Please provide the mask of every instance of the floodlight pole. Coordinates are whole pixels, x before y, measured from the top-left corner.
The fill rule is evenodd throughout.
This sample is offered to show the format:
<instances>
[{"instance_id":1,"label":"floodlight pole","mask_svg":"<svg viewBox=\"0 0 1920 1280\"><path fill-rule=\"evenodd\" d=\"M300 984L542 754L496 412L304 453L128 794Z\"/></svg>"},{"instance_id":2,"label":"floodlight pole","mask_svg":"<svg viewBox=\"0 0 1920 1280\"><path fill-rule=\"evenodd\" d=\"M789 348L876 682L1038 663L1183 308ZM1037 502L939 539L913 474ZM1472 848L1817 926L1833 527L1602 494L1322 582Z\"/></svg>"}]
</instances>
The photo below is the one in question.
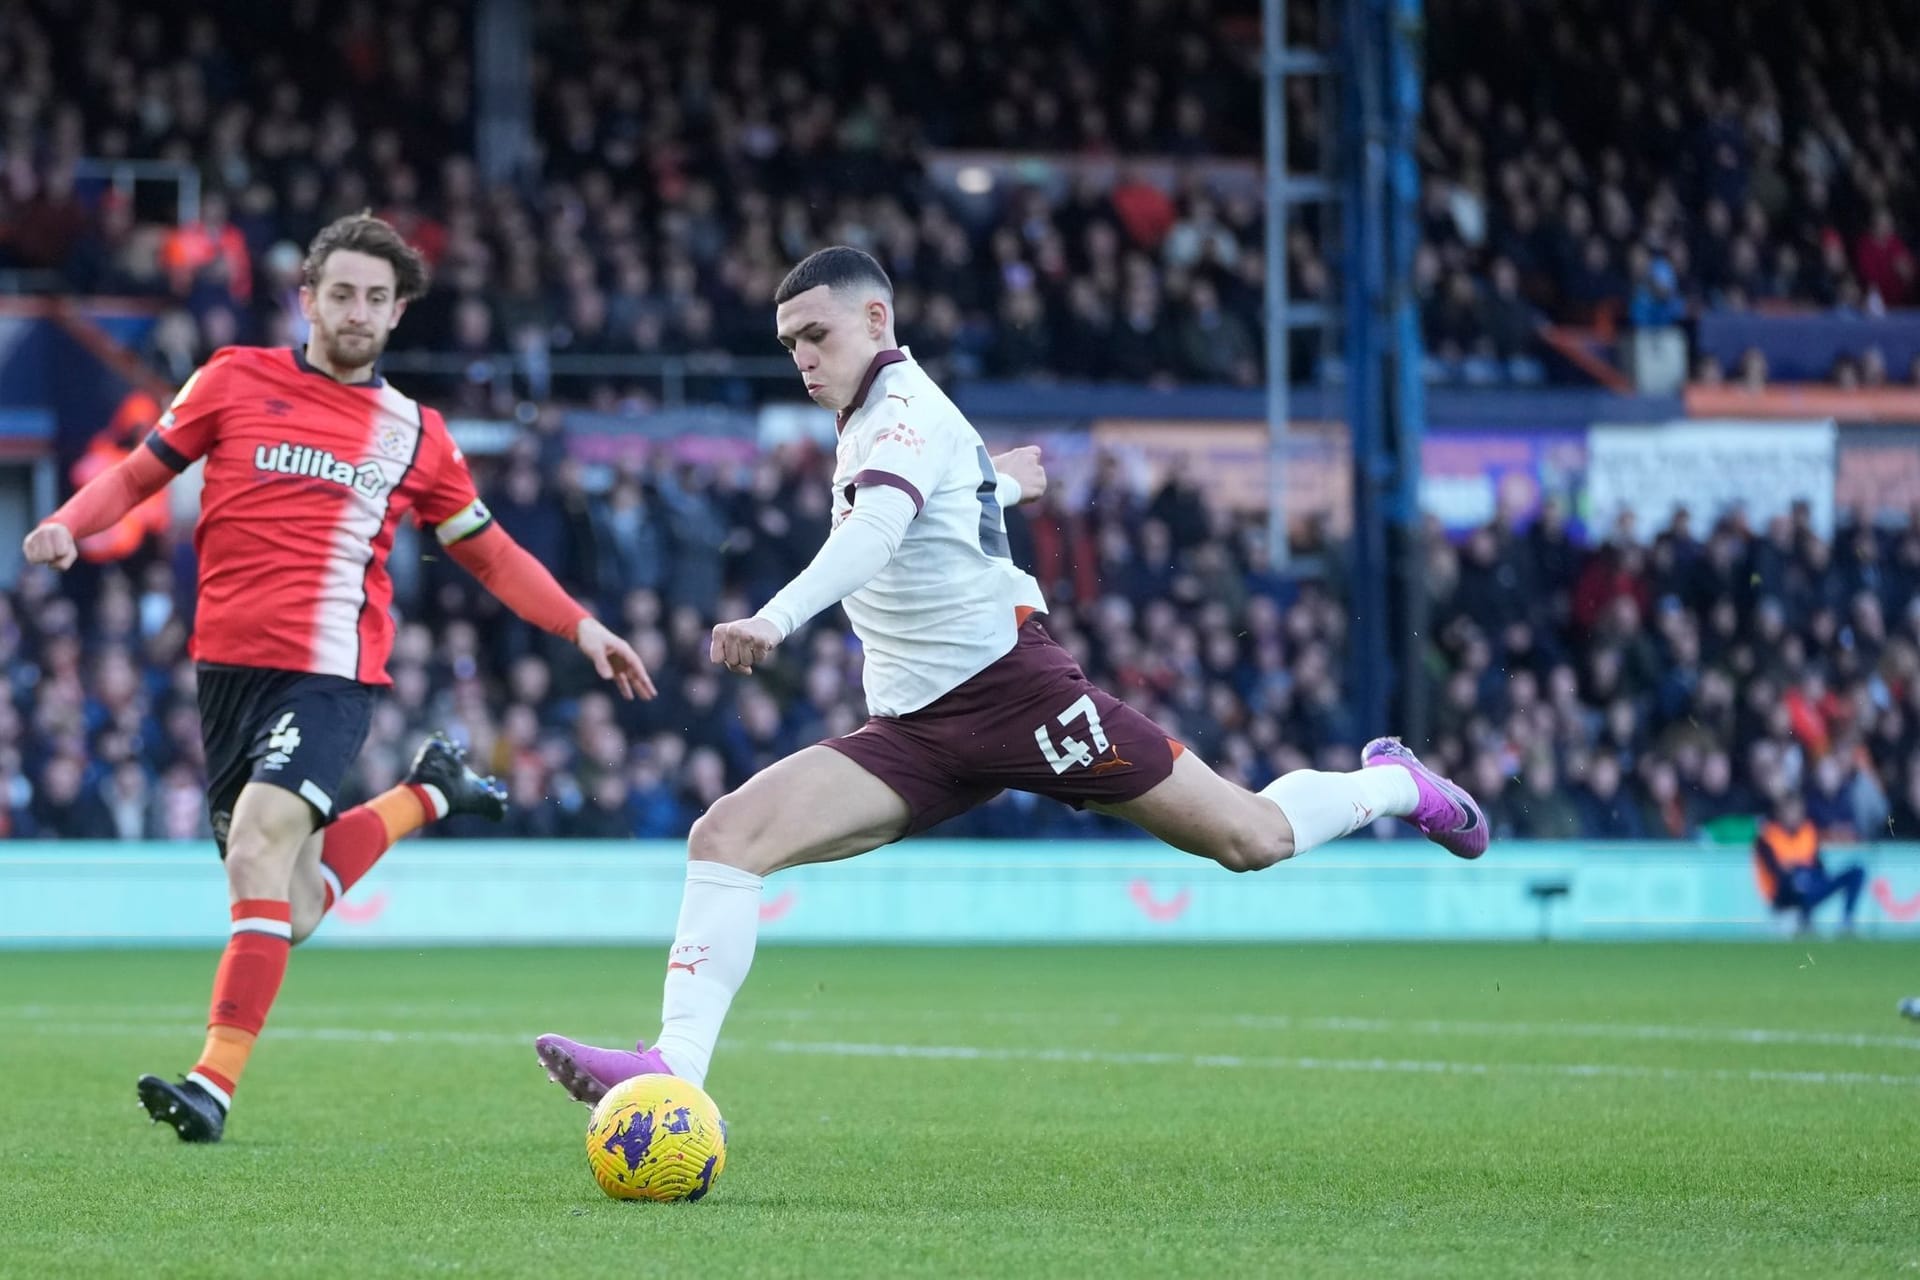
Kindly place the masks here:
<instances>
[{"instance_id":1,"label":"floodlight pole","mask_svg":"<svg viewBox=\"0 0 1920 1280\"><path fill-rule=\"evenodd\" d=\"M1290 210L1286 187L1288 172L1286 151L1285 46L1286 0L1262 0L1264 136L1266 213L1265 226L1265 365L1267 385L1268 465L1268 530L1270 561L1276 570L1287 566L1290 550L1285 496L1290 372L1289 363L1290 314L1285 250L1286 226Z\"/></svg>"}]
</instances>

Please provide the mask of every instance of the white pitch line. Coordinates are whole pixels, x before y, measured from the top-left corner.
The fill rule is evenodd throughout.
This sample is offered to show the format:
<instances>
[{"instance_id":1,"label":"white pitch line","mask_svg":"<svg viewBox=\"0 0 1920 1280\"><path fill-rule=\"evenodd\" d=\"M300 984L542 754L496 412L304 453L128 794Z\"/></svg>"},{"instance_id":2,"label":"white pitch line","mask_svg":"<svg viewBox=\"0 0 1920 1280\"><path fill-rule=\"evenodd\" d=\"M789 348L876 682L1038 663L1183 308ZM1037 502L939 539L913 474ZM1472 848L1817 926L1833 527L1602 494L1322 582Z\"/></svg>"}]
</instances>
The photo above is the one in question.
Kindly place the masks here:
<instances>
[{"instance_id":1,"label":"white pitch line","mask_svg":"<svg viewBox=\"0 0 1920 1280\"><path fill-rule=\"evenodd\" d=\"M0 1017L37 1022L48 1019L69 1019L77 1012L99 1015L133 1015L143 1018L158 1019L203 1016L207 1013L206 1003L196 1004L150 1005L133 1003L119 1004L69 1004L57 1005L27 1004L12 1006L0 1006Z\"/></svg>"},{"instance_id":2,"label":"white pitch line","mask_svg":"<svg viewBox=\"0 0 1920 1280\"><path fill-rule=\"evenodd\" d=\"M1920 1051L1920 1034L1878 1034L1771 1028L1737 1028L1621 1023L1414 1019L1246 1014L1189 1014L1181 1019L1190 1026L1230 1026L1244 1029L1452 1036L1486 1036L1794 1046ZM734 1015L735 1024L771 1023L806 1024L854 1021L951 1021L952 1015L944 1010L891 1011L881 1014L850 1006L813 1009L741 1010ZM1127 1021L1120 1013L1046 1013L1002 1010L973 1015L993 1024L1120 1027ZM447 1004L318 1004L302 1008L308 1014L343 1012L402 1018L456 1012ZM159 1019L202 1016L204 1005L156 1005L121 1004L84 1006L88 1012L116 1015L131 1014ZM70 1015L78 1006L0 1005L0 1018L39 1021Z\"/></svg>"},{"instance_id":3,"label":"white pitch line","mask_svg":"<svg viewBox=\"0 0 1920 1280\"><path fill-rule=\"evenodd\" d=\"M1590 1038L1603 1040L1792 1045L1857 1048L1887 1048L1920 1052L1920 1035L1885 1035L1758 1028L1732 1028L1604 1023L1520 1022L1459 1020L1406 1020L1340 1017L1297 1018L1286 1015L1235 1015L1232 1024L1252 1029L1286 1029L1370 1033Z\"/></svg>"},{"instance_id":4,"label":"white pitch line","mask_svg":"<svg viewBox=\"0 0 1920 1280\"><path fill-rule=\"evenodd\" d=\"M1602 1063L1499 1063L1409 1059L1264 1056L1137 1051L783 1040L727 1042L733 1051L829 1057L1088 1065L1121 1067L1144 1066L1213 1069L1489 1077L1506 1076L1679 1081L1693 1080L1851 1087L1867 1085L1920 1089L1920 1075L1848 1071L1665 1067ZM535 1033L322 1027L273 1027L274 1039L347 1043L531 1048ZM189 1038L202 1030L192 1025L72 1023L36 1023L33 1029L75 1035L147 1035Z\"/></svg>"},{"instance_id":5,"label":"white pitch line","mask_svg":"<svg viewBox=\"0 0 1920 1280\"><path fill-rule=\"evenodd\" d=\"M773 1041L754 1046L770 1052L845 1057L889 1057L913 1059L1061 1063L1121 1066L1181 1066L1213 1068L1487 1076L1511 1074L1567 1077L1676 1080L1703 1079L1760 1083L1920 1086L1920 1075L1856 1072L1678 1068L1606 1064L1485 1063L1373 1058L1268 1057L1225 1054L1203 1055L1162 1052L1116 1052L1091 1050L998 1048L826 1042Z\"/></svg>"}]
</instances>

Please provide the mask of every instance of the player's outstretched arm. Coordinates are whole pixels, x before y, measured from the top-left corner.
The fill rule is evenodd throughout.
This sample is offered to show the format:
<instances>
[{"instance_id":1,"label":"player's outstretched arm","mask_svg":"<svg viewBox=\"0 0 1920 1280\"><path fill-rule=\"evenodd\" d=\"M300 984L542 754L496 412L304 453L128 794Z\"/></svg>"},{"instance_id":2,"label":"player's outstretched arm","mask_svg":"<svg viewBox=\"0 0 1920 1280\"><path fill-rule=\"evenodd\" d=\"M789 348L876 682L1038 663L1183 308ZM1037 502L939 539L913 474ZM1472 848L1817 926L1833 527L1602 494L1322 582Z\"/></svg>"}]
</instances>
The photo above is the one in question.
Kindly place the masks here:
<instances>
[{"instance_id":1,"label":"player's outstretched arm","mask_svg":"<svg viewBox=\"0 0 1920 1280\"><path fill-rule=\"evenodd\" d=\"M713 628L710 660L740 674L750 673L754 665L765 660L777 645L815 615L864 587L892 560L920 506L917 497L889 484L872 484L860 489L853 511L831 534L812 562L752 618L722 623Z\"/></svg>"},{"instance_id":2,"label":"player's outstretched arm","mask_svg":"<svg viewBox=\"0 0 1920 1280\"><path fill-rule=\"evenodd\" d=\"M991 461L1000 481L1012 480L1018 487L1018 493L1013 502L1007 501L1004 483L999 496L1001 506L1021 505L1038 501L1046 492L1048 482L1039 446L1023 446L993 457Z\"/></svg>"},{"instance_id":3,"label":"player's outstretched arm","mask_svg":"<svg viewBox=\"0 0 1920 1280\"><path fill-rule=\"evenodd\" d=\"M624 698L653 699L657 690L639 657L627 642L595 619L557 583L548 570L497 525L489 524L476 533L447 545L450 554L517 616L540 628L574 642L603 678L614 680Z\"/></svg>"},{"instance_id":4,"label":"player's outstretched arm","mask_svg":"<svg viewBox=\"0 0 1920 1280\"><path fill-rule=\"evenodd\" d=\"M112 526L145 500L162 490L175 474L151 449L140 447L113 467L86 484L28 535L22 547L27 563L50 565L57 570L68 569L78 557L77 541Z\"/></svg>"}]
</instances>

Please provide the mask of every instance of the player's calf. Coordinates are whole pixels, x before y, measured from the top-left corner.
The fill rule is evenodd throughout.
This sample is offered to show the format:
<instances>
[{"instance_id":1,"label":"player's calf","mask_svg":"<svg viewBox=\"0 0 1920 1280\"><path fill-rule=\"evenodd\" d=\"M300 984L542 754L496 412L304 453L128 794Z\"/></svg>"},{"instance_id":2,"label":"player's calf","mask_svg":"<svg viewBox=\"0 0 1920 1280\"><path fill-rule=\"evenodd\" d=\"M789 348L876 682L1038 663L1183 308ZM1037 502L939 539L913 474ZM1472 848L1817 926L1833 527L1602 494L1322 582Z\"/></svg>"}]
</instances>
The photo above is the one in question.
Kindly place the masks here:
<instances>
[{"instance_id":1,"label":"player's calf","mask_svg":"<svg viewBox=\"0 0 1920 1280\"><path fill-rule=\"evenodd\" d=\"M1297 849L1294 829L1285 812L1272 803L1221 778L1192 751L1183 751L1174 760L1170 774L1139 797L1114 804L1096 803L1088 807L1126 819L1175 848L1213 861L1232 872L1259 871L1292 857Z\"/></svg>"},{"instance_id":2,"label":"player's calf","mask_svg":"<svg viewBox=\"0 0 1920 1280\"><path fill-rule=\"evenodd\" d=\"M328 911L399 841L438 820L452 815L471 815L498 822L504 817L507 805L505 788L492 777L480 775L467 763L465 751L443 734L435 733L421 745L403 782L343 814L304 843L292 884L293 942L302 942L315 931Z\"/></svg>"},{"instance_id":3,"label":"player's calf","mask_svg":"<svg viewBox=\"0 0 1920 1280\"><path fill-rule=\"evenodd\" d=\"M285 975L292 935L289 887L302 844L312 831L315 816L307 800L278 786L251 782L239 793L225 845L226 867L231 897L231 933L214 980L205 1045L184 1081L176 1085L151 1075L140 1078L139 1097L151 1116L171 1124L184 1141L218 1142L235 1090Z\"/></svg>"},{"instance_id":4,"label":"player's calf","mask_svg":"<svg viewBox=\"0 0 1920 1280\"><path fill-rule=\"evenodd\" d=\"M1135 823L1172 846L1211 859L1232 872L1257 871L1351 834L1383 817L1404 817L1429 838L1463 859L1478 857L1487 844L1484 818L1470 796L1423 764L1396 739L1379 739L1367 745L1361 770L1344 774L1301 769L1281 777L1255 795L1221 778L1189 751L1177 756L1171 774L1140 797L1119 804L1094 806Z\"/></svg>"},{"instance_id":5,"label":"player's calf","mask_svg":"<svg viewBox=\"0 0 1920 1280\"><path fill-rule=\"evenodd\" d=\"M303 866L296 870L290 889L290 914L293 944L298 945L314 933L325 916L330 900L330 890L317 870L310 872ZM305 864L306 858L304 851L299 862ZM316 834L314 843L320 839Z\"/></svg>"},{"instance_id":6,"label":"player's calf","mask_svg":"<svg viewBox=\"0 0 1920 1280\"><path fill-rule=\"evenodd\" d=\"M708 809L691 831L686 885L663 985L661 1032L652 1049L640 1044L633 1050L598 1048L550 1034L536 1041L537 1056L551 1077L579 1101L596 1102L610 1086L635 1074L663 1069L703 1086L718 1036L733 997L747 977L756 948L764 874L789 866L853 856L902 837L912 816L901 794L856 762L834 749L816 745L778 762Z\"/></svg>"}]
</instances>

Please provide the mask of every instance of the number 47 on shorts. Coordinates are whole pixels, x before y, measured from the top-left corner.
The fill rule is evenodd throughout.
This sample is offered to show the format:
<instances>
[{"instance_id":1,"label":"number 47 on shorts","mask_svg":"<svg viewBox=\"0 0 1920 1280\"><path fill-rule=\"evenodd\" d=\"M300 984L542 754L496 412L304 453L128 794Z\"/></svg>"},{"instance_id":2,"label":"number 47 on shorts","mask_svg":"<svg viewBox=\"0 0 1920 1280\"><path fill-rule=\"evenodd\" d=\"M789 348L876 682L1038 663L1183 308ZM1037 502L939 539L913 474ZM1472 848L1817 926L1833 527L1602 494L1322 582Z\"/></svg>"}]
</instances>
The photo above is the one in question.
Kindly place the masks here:
<instances>
[{"instance_id":1,"label":"number 47 on shorts","mask_svg":"<svg viewBox=\"0 0 1920 1280\"><path fill-rule=\"evenodd\" d=\"M1034 730L1035 742L1056 774L1062 774L1074 766L1090 767L1097 755L1108 751L1109 742L1091 696L1083 695L1056 718L1063 730L1079 719L1084 718L1092 746L1072 736L1062 736L1057 748L1045 723Z\"/></svg>"}]
</instances>

